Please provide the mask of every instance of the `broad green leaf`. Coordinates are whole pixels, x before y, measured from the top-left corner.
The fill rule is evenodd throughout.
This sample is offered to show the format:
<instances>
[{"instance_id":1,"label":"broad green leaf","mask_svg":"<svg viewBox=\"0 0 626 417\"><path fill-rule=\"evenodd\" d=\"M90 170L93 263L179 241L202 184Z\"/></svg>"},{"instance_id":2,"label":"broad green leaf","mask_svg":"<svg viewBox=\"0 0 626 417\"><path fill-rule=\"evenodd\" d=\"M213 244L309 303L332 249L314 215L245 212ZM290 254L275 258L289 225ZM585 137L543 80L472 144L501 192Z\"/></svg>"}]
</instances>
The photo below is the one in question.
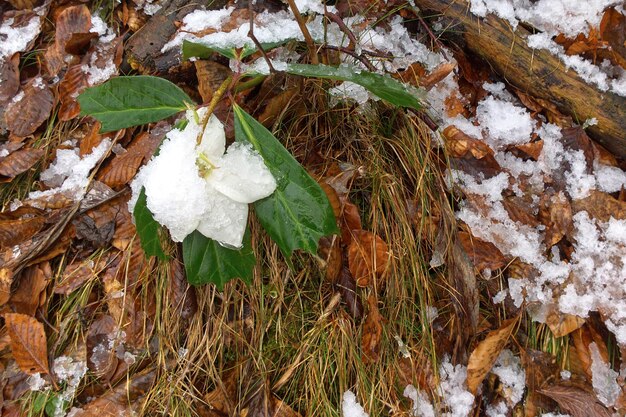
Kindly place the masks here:
<instances>
[{"instance_id":1,"label":"broad green leaf","mask_svg":"<svg viewBox=\"0 0 626 417\"><path fill-rule=\"evenodd\" d=\"M420 97L424 96L421 91L411 86L406 85L388 76L374 73L357 68L345 67L336 67L324 65L288 64L286 72L291 74L303 76L337 80L348 81L355 83L363 87L380 98L398 106L412 108L418 110L421 108Z\"/></svg>"},{"instance_id":2,"label":"broad green leaf","mask_svg":"<svg viewBox=\"0 0 626 417\"><path fill-rule=\"evenodd\" d=\"M105 132L117 130L128 127L159 121L186 109L193 102L184 91L174 84L162 78L150 76L122 76L113 78L100 85L86 89L78 98L81 109L81 114L94 117L102 123L101 131Z\"/></svg>"},{"instance_id":3,"label":"broad green leaf","mask_svg":"<svg viewBox=\"0 0 626 417\"><path fill-rule=\"evenodd\" d=\"M197 43L184 40L182 48L182 55L185 60L192 58L208 59L214 51L230 59L241 60L251 55L257 51L256 45L245 44L242 48L234 48L236 47L226 48L220 47L213 45L208 45L201 43ZM263 50L267 51L284 44L290 41L292 39L286 39L278 42L266 43L261 43Z\"/></svg>"},{"instance_id":4,"label":"broad green leaf","mask_svg":"<svg viewBox=\"0 0 626 417\"><path fill-rule=\"evenodd\" d=\"M252 250L250 233L247 229L243 240L243 248L239 250L225 248L215 241L206 237L196 230L183 240L183 258L188 281L193 285L200 285L210 283L215 284L219 290L223 289L224 284L234 278L239 278L247 284L251 283L256 259Z\"/></svg>"},{"instance_id":5,"label":"broad green leaf","mask_svg":"<svg viewBox=\"0 0 626 417\"><path fill-rule=\"evenodd\" d=\"M147 256L155 256L163 260L166 259L166 255L162 249L159 237L159 231L160 225L154 218L147 206L147 198L145 192L145 188L142 187L137 201L134 208L133 213L135 219L136 229L140 239L141 246Z\"/></svg>"},{"instance_id":6,"label":"broad green leaf","mask_svg":"<svg viewBox=\"0 0 626 417\"><path fill-rule=\"evenodd\" d=\"M263 227L278 245L285 257L289 258L294 250L299 248L315 255L320 237L337 233L336 222L332 208L325 193L317 183L270 132L239 106L234 105L235 121L235 139L240 142L250 143L262 157L279 185L272 195L254 203L256 215Z\"/></svg>"}]
</instances>

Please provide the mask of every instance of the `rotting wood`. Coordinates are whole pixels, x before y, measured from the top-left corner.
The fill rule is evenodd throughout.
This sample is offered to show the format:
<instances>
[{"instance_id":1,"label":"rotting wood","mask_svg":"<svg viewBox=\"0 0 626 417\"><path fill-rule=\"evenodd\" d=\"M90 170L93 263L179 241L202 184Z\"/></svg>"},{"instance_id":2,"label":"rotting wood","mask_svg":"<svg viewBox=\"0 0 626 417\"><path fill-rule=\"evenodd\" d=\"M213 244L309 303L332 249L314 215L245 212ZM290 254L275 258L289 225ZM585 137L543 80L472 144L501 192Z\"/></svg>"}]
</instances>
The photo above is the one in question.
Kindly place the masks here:
<instances>
[{"instance_id":1,"label":"rotting wood","mask_svg":"<svg viewBox=\"0 0 626 417\"><path fill-rule=\"evenodd\" d=\"M594 118L598 121L597 125L589 127L587 131L593 138L620 157L626 158L626 99L611 92L602 92L579 77L574 70L567 70L559 58L544 50L535 50L527 46L526 37L531 33L520 25L514 32L508 22L491 14L483 19L470 14L468 2L463 0L416 0L416 5L422 10L429 10L455 20L454 33L461 33L468 49L484 58L507 82L533 96L549 100L555 103L561 112L569 115L575 120L582 124L584 120Z\"/></svg>"}]
</instances>

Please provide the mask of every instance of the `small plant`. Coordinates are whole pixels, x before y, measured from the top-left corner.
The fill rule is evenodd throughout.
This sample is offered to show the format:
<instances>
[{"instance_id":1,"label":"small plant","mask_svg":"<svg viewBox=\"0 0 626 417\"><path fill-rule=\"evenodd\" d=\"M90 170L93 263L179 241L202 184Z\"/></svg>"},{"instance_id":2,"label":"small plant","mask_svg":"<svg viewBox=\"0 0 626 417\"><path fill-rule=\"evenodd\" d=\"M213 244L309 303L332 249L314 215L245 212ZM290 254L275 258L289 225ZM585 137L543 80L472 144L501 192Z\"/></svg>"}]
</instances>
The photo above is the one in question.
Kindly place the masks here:
<instances>
[{"instance_id":1,"label":"small plant","mask_svg":"<svg viewBox=\"0 0 626 417\"><path fill-rule=\"evenodd\" d=\"M157 154L138 174L132 185L133 197L130 203L143 249L150 256L166 257L160 241L162 225L167 229L172 240L182 243L182 252L188 281L196 285L214 282L220 289L229 279L238 278L249 283L256 263L247 228L248 205L253 203L255 216L288 260L295 249L316 254L319 238L338 232L332 208L323 190L269 130L234 103L235 143L226 150L224 128L212 112L220 99L235 88L243 77L259 75L245 70L234 74L225 81L207 106L197 106L180 88L164 79L148 76L132 76L118 77L82 93L78 99L83 115L90 115L101 122L103 131L111 131L158 121L184 111L186 117L168 133ZM284 64L280 68L289 74L353 82L395 105L418 109L420 104L415 90L389 77L355 68L320 65ZM183 51L186 58L206 55L214 51L204 45L185 42ZM224 49L216 51L239 61L253 52Z\"/></svg>"}]
</instances>

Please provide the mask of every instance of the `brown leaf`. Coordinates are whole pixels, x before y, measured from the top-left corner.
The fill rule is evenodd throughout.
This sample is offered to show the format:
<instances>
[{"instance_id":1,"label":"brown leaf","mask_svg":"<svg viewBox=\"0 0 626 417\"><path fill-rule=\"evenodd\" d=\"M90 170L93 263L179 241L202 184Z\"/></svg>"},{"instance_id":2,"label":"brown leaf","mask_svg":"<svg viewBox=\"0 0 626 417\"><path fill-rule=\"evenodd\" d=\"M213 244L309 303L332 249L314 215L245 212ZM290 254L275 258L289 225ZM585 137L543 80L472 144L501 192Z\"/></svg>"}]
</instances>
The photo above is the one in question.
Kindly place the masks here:
<instances>
[{"instance_id":1,"label":"brown leaf","mask_svg":"<svg viewBox=\"0 0 626 417\"><path fill-rule=\"evenodd\" d=\"M572 201L572 209L575 214L581 211L587 211L590 217L607 223L612 217L618 220L626 220L626 202L618 200L606 193L595 190L590 191L590 195L582 199Z\"/></svg>"},{"instance_id":2,"label":"brown leaf","mask_svg":"<svg viewBox=\"0 0 626 417\"><path fill-rule=\"evenodd\" d=\"M0 248L4 248L12 246L31 238L42 229L45 223L45 217L39 216L35 217L12 220L4 220L0 221Z\"/></svg>"},{"instance_id":3,"label":"brown leaf","mask_svg":"<svg viewBox=\"0 0 626 417\"><path fill-rule=\"evenodd\" d=\"M137 414L141 407L143 400L155 382L156 376L156 370L151 369L134 376L129 380L124 379L113 389L79 409L74 411L73 417L131 417Z\"/></svg>"},{"instance_id":4,"label":"brown leaf","mask_svg":"<svg viewBox=\"0 0 626 417\"><path fill-rule=\"evenodd\" d=\"M56 25L55 42L59 47L60 50L64 51L67 43L73 35L79 33L89 33L91 26L91 14L88 7L85 5L78 5L65 8L56 18Z\"/></svg>"},{"instance_id":5,"label":"brown leaf","mask_svg":"<svg viewBox=\"0 0 626 417\"><path fill-rule=\"evenodd\" d=\"M545 385L554 383L558 377L560 370L556 360L556 357L548 353L537 350L528 349L521 351L521 358L523 367L525 371L526 386L528 391L526 397L525 406L526 416L537 416L539 408L548 409L554 408L556 405L550 398L538 392L541 387Z\"/></svg>"},{"instance_id":6,"label":"brown leaf","mask_svg":"<svg viewBox=\"0 0 626 417\"><path fill-rule=\"evenodd\" d=\"M458 234L461 245L472 261L475 268L480 271L487 269L494 270L505 266L507 262L505 257L496 246L491 243L479 239L466 232L459 232Z\"/></svg>"},{"instance_id":7,"label":"brown leaf","mask_svg":"<svg viewBox=\"0 0 626 417\"><path fill-rule=\"evenodd\" d=\"M360 230L354 230L352 233L353 239L348 248L348 262L350 271L358 286L365 287L369 285L374 279L382 277L386 270L390 260L391 255L387 244L378 236L368 231Z\"/></svg>"},{"instance_id":8,"label":"brown leaf","mask_svg":"<svg viewBox=\"0 0 626 417\"><path fill-rule=\"evenodd\" d=\"M0 158L0 175L12 178L26 171L36 164L43 155L44 151L40 149L30 148L21 149L11 153L7 156L3 158Z\"/></svg>"},{"instance_id":9,"label":"brown leaf","mask_svg":"<svg viewBox=\"0 0 626 417\"><path fill-rule=\"evenodd\" d=\"M611 417L611 413L599 402L593 392L579 385L572 383L560 382L562 383L551 385L538 391L548 396L556 401L561 409L569 414L573 417Z\"/></svg>"},{"instance_id":10,"label":"brown leaf","mask_svg":"<svg viewBox=\"0 0 626 417\"><path fill-rule=\"evenodd\" d=\"M115 351L111 345L115 343L115 334L118 332L119 328L114 318L109 315L102 315L94 320L91 325L87 334L87 350L88 354L87 363L89 369L99 378L106 381L113 375L117 366L119 360L115 355Z\"/></svg>"},{"instance_id":11,"label":"brown leaf","mask_svg":"<svg viewBox=\"0 0 626 417\"><path fill-rule=\"evenodd\" d=\"M45 85L42 86L43 81L39 78L35 78L25 85L23 89L24 96L19 101L10 103L7 107L5 115L8 129L16 136L27 136L33 133L49 116L55 101L54 96L50 88ZM34 86L37 81L38 86Z\"/></svg>"},{"instance_id":12,"label":"brown leaf","mask_svg":"<svg viewBox=\"0 0 626 417\"><path fill-rule=\"evenodd\" d=\"M368 298L368 313L363 325L361 338L362 358L365 364L377 362L380 356L380 346L382 334L382 321L383 319L378 310L376 296L372 293Z\"/></svg>"},{"instance_id":13,"label":"brown leaf","mask_svg":"<svg viewBox=\"0 0 626 417\"><path fill-rule=\"evenodd\" d=\"M492 368L500 353L509 339L514 329L517 322L517 317L503 322L499 329L490 332L484 340L480 342L471 354L469 359L467 373L467 382L468 390L474 395L486 376Z\"/></svg>"},{"instance_id":14,"label":"brown leaf","mask_svg":"<svg viewBox=\"0 0 626 417\"><path fill-rule=\"evenodd\" d=\"M341 270L338 281L336 285L337 289L340 293L343 301L346 304L351 315L356 321L362 317L363 311L363 307L359 295L356 291L356 283L344 261L344 265Z\"/></svg>"},{"instance_id":15,"label":"brown leaf","mask_svg":"<svg viewBox=\"0 0 626 417\"><path fill-rule=\"evenodd\" d=\"M59 99L61 103L59 110L59 119L62 121L70 120L77 116L80 112L80 108L75 98L89 85L87 80L88 78L82 68L82 65L76 65L70 66L65 75L59 84Z\"/></svg>"},{"instance_id":16,"label":"brown leaf","mask_svg":"<svg viewBox=\"0 0 626 417\"><path fill-rule=\"evenodd\" d=\"M419 81L420 86L428 90L432 88L437 83L445 78L453 71L456 66L456 62L445 62L441 64L425 76L420 78Z\"/></svg>"},{"instance_id":17,"label":"brown leaf","mask_svg":"<svg viewBox=\"0 0 626 417\"><path fill-rule=\"evenodd\" d=\"M19 71L19 54L15 54L9 59L0 60L0 104L5 103L16 95L19 89L20 84Z\"/></svg>"},{"instance_id":18,"label":"brown leaf","mask_svg":"<svg viewBox=\"0 0 626 417\"><path fill-rule=\"evenodd\" d=\"M13 280L13 272L11 269L2 267L4 268L0 268L0 306L6 304L10 298L11 292L11 287Z\"/></svg>"},{"instance_id":19,"label":"brown leaf","mask_svg":"<svg viewBox=\"0 0 626 417\"><path fill-rule=\"evenodd\" d=\"M231 70L227 67L213 60L196 60L194 63L196 70L196 74L198 81L198 89L204 103L210 103L214 93L220 86L231 74Z\"/></svg>"},{"instance_id":20,"label":"brown leaf","mask_svg":"<svg viewBox=\"0 0 626 417\"><path fill-rule=\"evenodd\" d=\"M460 321L464 324L462 328L464 343L470 339L477 329L479 316L479 298L473 266L458 240L455 240L453 244L447 260L449 280L453 287L456 293L453 304Z\"/></svg>"},{"instance_id":21,"label":"brown leaf","mask_svg":"<svg viewBox=\"0 0 626 417\"><path fill-rule=\"evenodd\" d=\"M615 61L625 69L626 59L626 17L614 8L610 8L606 10L600 25L600 35L602 39L608 42Z\"/></svg>"},{"instance_id":22,"label":"brown leaf","mask_svg":"<svg viewBox=\"0 0 626 417\"><path fill-rule=\"evenodd\" d=\"M555 337L563 337L580 328L586 321L582 318L574 315L559 313L557 309L552 309L546 318L546 323Z\"/></svg>"},{"instance_id":23,"label":"brown leaf","mask_svg":"<svg viewBox=\"0 0 626 417\"><path fill-rule=\"evenodd\" d=\"M476 176L481 174L488 178L492 177L500 173L501 169L498 163L495 159L493 151L489 146L482 141L473 138L458 129L454 126L449 126L443 131L443 136L446 142L446 146L451 158L451 162L456 168Z\"/></svg>"},{"instance_id":24,"label":"brown leaf","mask_svg":"<svg viewBox=\"0 0 626 417\"><path fill-rule=\"evenodd\" d=\"M512 221L521 223L533 227L539 226L540 222L532 212L529 204L526 204L522 198L515 196L509 196L504 198L502 202L504 207Z\"/></svg>"},{"instance_id":25,"label":"brown leaf","mask_svg":"<svg viewBox=\"0 0 626 417\"><path fill-rule=\"evenodd\" d=\"M541 197L539 215L540 220L546 227L545 237L544 240L548 248L553 246L572 231L573 227L572 211L572 207L568 199L561 193L553 195L545 194Z\"/></svg>"},{"instance_id":26,"label":"brown leaf","mask_svg":"<svg viewBox=\"0 0 626 417\"><path fill-rule=\"evenodd\" d=\"M37 373L49 373L47 350L47 342L43 324L38 321L34 318L27 315L16 313L5 313L4 316L6 325L11 341L11 347L13 355L20 368L25 372L31 375Z\"/></svg>"},{"instance_id":27,"label":"brown leaf","mask_svg":"<svg viewBox=\"0 0 626 417\"><path fill-rule=\"evenodd\" d=\"M85 261L71 263L65 268L61 277L57 279L53 290L55 294L60 294L67 295L76 290L89 280L97 278L96 271L104 266L104 259L95 264L93 260L87 260Z\"/></svg>"},{"instance_id":28,"label":"brown leaf","mask_svg":"<svg viewBox=\"0 0 626 417\"><path fill-rule=\"evenodd\" d=\"M258 120L260 122L267 128L271 128L272 126L281 115L291 102L300 92L300 87L294 87L286 90L271 98L265 102L266 104L263 112L259 115Z\"/></svg>"},{"instance_id":29,"label":"brown leaf","mask_svg":"<svg viewBox=\"0 0 626 417\"><path fill-rule=\"evenodd\" d=\"M586 173L590 173L593 167L594 153L592 142L582 127L577 125L578 126L565 128L561 130L562 134L562 141L564 148L576 151L582 151L584 155L587 165Z\"/></svg>"},{"instance_id":30,"label":"brown leaf","mask_svg":"<svg viewBox=\"0 0 626 417\"><path fill-rule=\"evenodd\" d=\"M17 288L11 296L9 303L13 306L13 310L18 313L34 316L38 308L45 302L46 296L46 288L52 276L52 271L49 263L45 262L40 264L31 266L24 270L19 279Z\"/></svg>"},{"instance_id":31,"label":"brown leaf","mask_svg":"<svg viewBox=\"0 0 626 417\"><path fill-rule=\"evenodd\" d=\"M195 288L190 286L186 278L183 264L179 260L172 258L169 263L170 270L169 281L169 300L174 310L178 312L181 318L185 320L189 319L194 316L198 308Z\"/></svg>"},{"instance_id":32,"label":"brown leaf","mask_svg":"<svg viewBox=\"0 0 626 417\"><path fill-rule=\"evenodd\" d=\"M331 237L322 237L319 242L319 250L321 258L325 261L325 274L326 280L332 284L336 283L340 275L343 264L341 245L341 239L335 235Z\"/></svg>"}]
</instances>

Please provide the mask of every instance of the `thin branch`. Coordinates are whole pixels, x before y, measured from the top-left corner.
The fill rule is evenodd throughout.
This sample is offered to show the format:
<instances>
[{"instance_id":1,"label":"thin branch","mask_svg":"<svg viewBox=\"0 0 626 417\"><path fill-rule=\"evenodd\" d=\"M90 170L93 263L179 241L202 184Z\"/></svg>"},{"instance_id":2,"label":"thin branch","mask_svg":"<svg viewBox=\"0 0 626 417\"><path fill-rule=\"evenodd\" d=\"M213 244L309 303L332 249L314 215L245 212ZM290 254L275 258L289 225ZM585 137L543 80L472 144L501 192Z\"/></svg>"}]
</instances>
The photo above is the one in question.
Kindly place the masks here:
<instances>
[{"instance_id":1,"label":"thin branch","mask_svg":"<svg viewBox=\"0 0 626 417\"><path fill-rule=\"evenodd\" d=\"M323 48L330 50L335 50L349 55L358 60L366 66L369 71L373 72L377 71L375 67L367 58L362 55L357 54L356 52L348 48L343 47L339 47L328 45L324 45Z\"/></svg>"},{"instance_id":2,"label":"thin branch","mask_svg":"<svg viewBox=\"0 0 626 417\"><path fill-rule=\"evenodd\" d=\"M267 55L261 44L258 40L254 34L254 23L253 25L254 12L252 8L252 1L248 1L249 13L249 30L247 35L253 42L262 55L268 65L270 72L272 73L276 72L271 61Z\"/></svg>"},{"instance_id":3,"label":"thin branch","mask_svg":"<svg viewBox=\"0 0 626 417\"><path fill-rule=\"evenodd\" d=\"M316 47L311 35L296 5L294 0L287 0L290 8L295 17L297 22L304 37L311 56L311 63L315 65L319 64Z\"/></svg>"},{"instance_id":4,"label":"thin branch","mask_svg":"<svg viewBox=\"0 0 626 417\"><path fill-rule=\"evenodd\" d=\"M412 8L419 21L421 26L425 29L428 34L435 43L440 50L443 56L446 60L449 60L445 52L445 49L439 38L434 35L430 28L421 16L420 10L416 8Z\"/></svg>"}]
</instances>

